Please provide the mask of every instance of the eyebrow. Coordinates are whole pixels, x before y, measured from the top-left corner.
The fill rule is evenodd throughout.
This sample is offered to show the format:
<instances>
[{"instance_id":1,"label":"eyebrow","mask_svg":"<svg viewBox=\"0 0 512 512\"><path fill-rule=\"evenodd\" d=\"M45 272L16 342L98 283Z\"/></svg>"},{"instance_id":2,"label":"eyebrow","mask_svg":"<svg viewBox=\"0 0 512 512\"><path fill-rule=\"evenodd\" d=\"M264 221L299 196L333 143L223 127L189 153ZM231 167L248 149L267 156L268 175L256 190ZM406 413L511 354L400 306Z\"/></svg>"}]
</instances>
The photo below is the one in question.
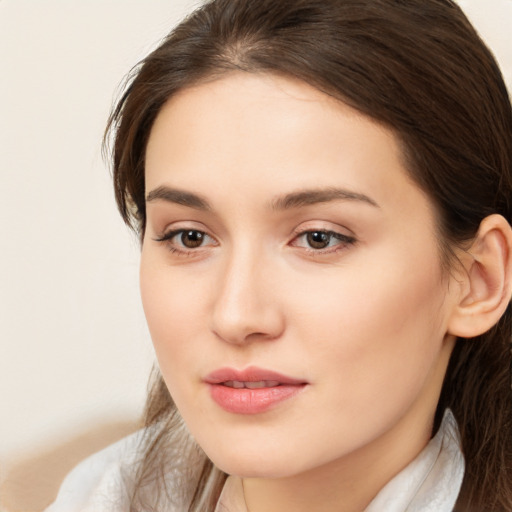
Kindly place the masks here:
<instances>
[{"instance_id":1,"label":"eyebrow","mask_svg":"<svg viewBox=\"0 0 512 512\"><path fill-rule=\"evenodd\" d=\"M273 210L284 210L302 207L322 203L341 200L348 201L359 201L370 205L379 209L380 207L377 202L368 196L364 194L340 188L334 188L331 187L323 189L312 189L302 190L290 193L282 197L277 198L270 203Z\"/></svg>"},{"instance_id":2,"label":"eyebrow","mask_svg":"<svg viewBox=\"0 0 512 512\"><path fill-rule=\"evenodd\" d=\"M342 200L347 201L357 201L365 203L377 208L380 208L376 201L364 194L340 188L329 187L320 189L308 189L296 191L274 199L270 202L271 209L278 211L304 207L316 204ZM165 186L160 186L148 193L146 197L146 202L161 200L199 210L207 211L211 211L212 207L204 197L190 192Z\"/></svg>"},{"instance_id":3,"label":"eyebrow","mask_svg":"<svg viewBox=\"0 0 512 512\"><path fill-rule=\"evenodd\" d=\"M164 186L160 186L148 193L146 197L146 202L149 202L157 200L161 200L200 210L209 211L211 210L211 206L206 199L196 194L185 191Z\"/></svg>"}]
</instances>

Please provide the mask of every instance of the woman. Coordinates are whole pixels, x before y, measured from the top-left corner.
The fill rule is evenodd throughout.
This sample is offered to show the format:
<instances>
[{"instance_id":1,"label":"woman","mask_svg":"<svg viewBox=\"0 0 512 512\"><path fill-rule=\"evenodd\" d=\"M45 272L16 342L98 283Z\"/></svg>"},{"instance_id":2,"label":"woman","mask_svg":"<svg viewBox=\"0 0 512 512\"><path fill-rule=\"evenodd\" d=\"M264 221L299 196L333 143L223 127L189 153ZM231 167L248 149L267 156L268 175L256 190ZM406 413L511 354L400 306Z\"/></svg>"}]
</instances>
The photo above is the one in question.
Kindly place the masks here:
<instances>
[{"instance_id":1,"label":"woman","mask_svg":"<svg viewBox=\"0 0 512 512\"><path fill-rule=\"evenodd\" d=\"M114 182L120 214L142 237L141 288L144 307L160 367L148 401L145 430L85 462L69 476L52 510L303 511L512 511L510 362L512 273L512 110L497 64L458 7L450 0L259 0L213 0L192 14L139 66L112 116Z\"/></svg>"}]
</instances>

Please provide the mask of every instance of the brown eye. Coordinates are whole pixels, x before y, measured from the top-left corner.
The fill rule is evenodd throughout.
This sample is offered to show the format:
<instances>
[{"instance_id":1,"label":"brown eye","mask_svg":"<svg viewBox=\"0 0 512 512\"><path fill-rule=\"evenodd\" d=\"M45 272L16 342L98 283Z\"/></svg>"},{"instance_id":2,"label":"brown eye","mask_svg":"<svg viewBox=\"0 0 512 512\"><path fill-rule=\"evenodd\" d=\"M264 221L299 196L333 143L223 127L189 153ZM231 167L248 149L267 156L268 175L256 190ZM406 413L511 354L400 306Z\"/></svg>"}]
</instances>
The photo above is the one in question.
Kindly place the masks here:
<instances>
[{"instance_id":1,"label":"brown eye","mask_svg":"<svg viewBox=\"0 0 512 512\"><path fill-rule=\"evenodd\" d=\"M332 236L331 234L323 231L311 231L306 234L306 239L309 246L314 249L323 249L329 246Z\"/></svg>"},{"instance_id":2,"label":"brown eye","mask_svg":"<svg viewBox=\"0 0 512 512\"><path fill-rule=\"evenodd\" d=\"M202 245L206 236L203 232L195 230L189 230L187 231L183 231L180 236L180 240L182 245L187 248L191 249L196 248Z\"/></svg>"},{"instance_id":3,"label":"brown eye","mask_svg":"<svg viewBox=\"0 0 512 512\"><path fill-rule=\"evenodd\" d=\"M195 229L179 229L175 230L172 230L153 240L162 244L173 253L188 254L190 255L196 253L195 249L207 249L218 245L215 239L203 231Z\"/></svg>"},{"instance_id":4,"label":"brown eye","mask_svg":"<svg viewBox=\"0 0 512 512\"><path fill-rule=\"evenodd\" d=\"M290 245L301 248L317 255L325 255L333 253L352 245L356 243L356 239L352 236L333 231L317 229L319 230L307 230L297 233L297 236L292 240Z\"/></svg>"}]
</instances>

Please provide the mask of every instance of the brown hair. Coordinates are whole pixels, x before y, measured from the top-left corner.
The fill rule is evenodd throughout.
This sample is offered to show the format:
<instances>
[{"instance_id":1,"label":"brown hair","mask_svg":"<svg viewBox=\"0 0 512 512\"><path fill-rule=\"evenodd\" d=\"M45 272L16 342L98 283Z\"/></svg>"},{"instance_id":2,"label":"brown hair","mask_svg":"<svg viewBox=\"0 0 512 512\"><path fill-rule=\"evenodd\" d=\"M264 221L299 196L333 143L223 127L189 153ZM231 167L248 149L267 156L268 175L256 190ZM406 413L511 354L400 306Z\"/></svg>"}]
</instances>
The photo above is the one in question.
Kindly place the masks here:
<instances>
[{"instance_id":1,"label":"brown hair","mask_svg":"<svg viewBox=\"0 0 512 512\"><path fill-rule=\"evenodd\" d=\"M457 5L450 0L212 0L201 7L171 32L164 42L135 69L128 86L109 120L109 129L113 134L113 168L117 203L124 220L142 235L145 227L144 161L146 144L155 119L164 103L179 90L234 70L280 73L303 80L389 127L401 142L409 173L437 207L440 240L447 264L451 264L451 248L473 238L483 217L496 212L512 221L512 113L509 96L494 58ZM495 512L512 510L512 408L510 379L511 305L494 329L473 340L458 339L446 376L437 411L435 428L445 407L451 408L459 424L467 467L456 510L464 511ZM180 417L159 374L147 402L146 423L150 427L132 508L143 507L139 498L146 481L169 460L161 455L169 452ZM180 460L186 459L180 474L185 474L193 486L186 498L190 510L213 510L225 477L201 452L191 448Z\"/></svg>"}]
</instances>

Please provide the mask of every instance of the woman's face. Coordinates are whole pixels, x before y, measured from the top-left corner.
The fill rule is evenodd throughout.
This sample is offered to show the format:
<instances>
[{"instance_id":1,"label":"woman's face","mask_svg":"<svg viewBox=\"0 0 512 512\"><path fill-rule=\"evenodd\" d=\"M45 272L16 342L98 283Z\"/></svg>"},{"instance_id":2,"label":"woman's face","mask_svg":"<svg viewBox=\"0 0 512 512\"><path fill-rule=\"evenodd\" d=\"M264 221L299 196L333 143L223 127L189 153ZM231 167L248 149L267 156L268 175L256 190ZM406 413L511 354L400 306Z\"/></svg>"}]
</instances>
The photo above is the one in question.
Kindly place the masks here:
<instances>
[{"instance_id":1,"label":"woman's face","mask_svg":"<svg viewBox=\"0 0 512 512\"><path fill-rule=\"evenodd\" d=\"M271 75L234 73L180 92L161 109L151 133L146 154L147 227L142 248L141 283L143 304L163 377L190 431L213 462L228 473L249 476L288 476L335 464L358 464L392 456L409 460L425 445L431 433L433 416L453 342L447 331L458 288L441 269L432 204L407 176L397 140L389 130L304 83Z\"/></svg>"}]
</instances>

